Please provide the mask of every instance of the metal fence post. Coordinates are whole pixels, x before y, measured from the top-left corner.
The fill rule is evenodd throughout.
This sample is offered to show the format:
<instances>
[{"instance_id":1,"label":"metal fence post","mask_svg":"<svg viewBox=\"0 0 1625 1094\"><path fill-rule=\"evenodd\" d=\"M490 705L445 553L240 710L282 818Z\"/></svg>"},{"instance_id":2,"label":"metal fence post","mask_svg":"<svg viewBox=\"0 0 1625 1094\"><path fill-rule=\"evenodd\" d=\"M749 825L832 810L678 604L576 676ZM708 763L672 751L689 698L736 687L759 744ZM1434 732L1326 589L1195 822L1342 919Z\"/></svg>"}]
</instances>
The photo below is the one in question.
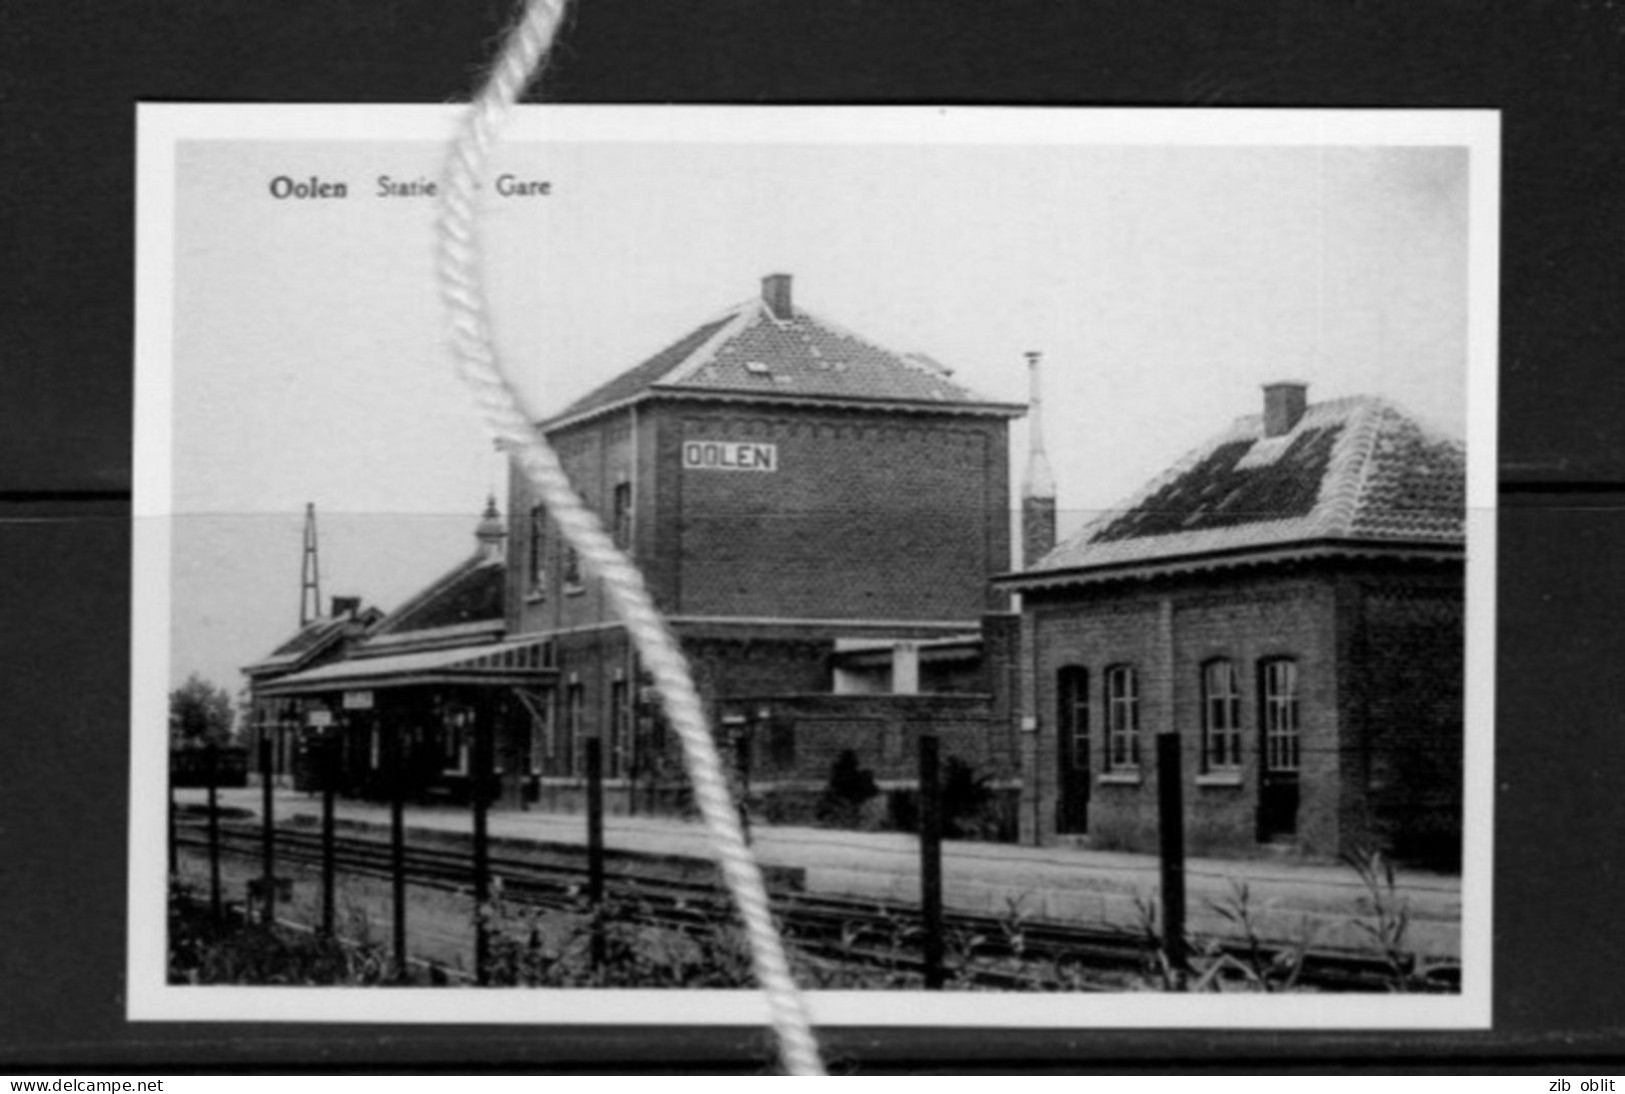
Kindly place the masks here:
<instances>
[{"instance_id":1,"label":"metal fence post","mask_svg":"<svg viewBox=\"0 0 1625 1094\"><path fill-rule=\"evenodd\" d=\"M220 842L218 804L218 744L211 742L208 746L206 761L208 786L208 841L211 913L217 921L222 916L222 903L220 861Z\"/></svg>"},{"instance_id":2,"label":"metal fence post","mask_svg":"<svg viewBox=\"0 0 1625 1094\"><path fill-rule=\"evenodd\" d=\"M263 729L259 741L259 757L262 781L262 848L263 922L268 925L275 922L276 889L275 884L275 833L272 761L273 752L272 729Z\"/></svg>"},{"instance_id":3,"label":"metal fence post","mask_svg":"<svg viewBox=\"0 0 1625 1094\"><path fill-rule=\"evenodd\" d=\"M927 990L940 990L944 982L944 955L941 852L942 822L939 788L938 738L934 734L924 733L918 739L919 759L921 912L924 985Z\"/></svg>"},{"instance_id":4,"label":"metal fence post","mask_svg":"<svg viewBox=\"0 0 1625 1094\"><path fill-rule=\"evenodd\" d=\"M320 767L322 782L322 834L321 838L323 903L322 908L322 926L325 933L332 935L335 930L336 883L335 852L335 796L339 765L338 738L322 735Z\"/></svg>"},{"instance_id":5,"label":"metal fence post","mask_svg":"<svg viewBox=\"0 0 1625 1094\"><path fill-rule=\"evenodd\" d=\"M166 839L168 860L168 873L171 881L177 880L179 872L178 852L177 811L175 792L174 754L172 750L170 757L167 793Z\"/></svg>"},{"instance_id":6,"label":"metal fence post","mask_svg":"<svg viewBox=\"0 0 1625 1094\"><path fill-rule=\"evenodd\" d=\"M602 920L605 883L604 871L603 800L601 739L595 735L584 739L587 787L588 896L592 911L591 957L594 967L600 967L605 959L605 943Z\"/></svg>"},{"instance_id":7,"label":"metal fence post","mask_svg":"<svg viewBox=\"0 0 1625 1094\"><path fill-rule=\"evenodd\" d=\"M389 787L391 803L391 858L393 938L394 956L397 977L404 979L407 968L404 819L404 768L403 743L399 733L385 735L389 754Z\"/></svg>"},{"instance_id":8,"label":"metal fence post","mask_svg":"<svg viewBox=\"0 0 1625 1094\"><path fill-rule=\"evenodd\" d=\"M737 807L742 835L748 847L752 841L748 803L750 794L750 776L752 759L751 750L751 742L748 727L741 724L734 736L734 764L736 776Z\"/></svg>"},{"instance_id":9,"label":"metal fence post","mask_svg":"<svg viewBox=\"0 0 1625 1094\"><path fill-rule=\"evenodd\" d=\"M484 985L488 982L490 900L491 896L488 831L488 793L493 773L491 710L490 703L482 703L475 715L473 750L472 802L473 820L473 874L475 913L475 975L477 984Z\"/></svg>"},{"instance_id":10,"label":"metal fence post","mask_svg":"<svg viewBox=\"0 0 1625 1094\"><path fill-rule=\"evenodd\" d=\"M1180 740L1178 733L1165 731L1157 733L1158 792L1164 951L1170 968L1176 973L1183 973L1188 967L1185 934L1186 904L1184 861Z\"/></svg>"}]
</instances>

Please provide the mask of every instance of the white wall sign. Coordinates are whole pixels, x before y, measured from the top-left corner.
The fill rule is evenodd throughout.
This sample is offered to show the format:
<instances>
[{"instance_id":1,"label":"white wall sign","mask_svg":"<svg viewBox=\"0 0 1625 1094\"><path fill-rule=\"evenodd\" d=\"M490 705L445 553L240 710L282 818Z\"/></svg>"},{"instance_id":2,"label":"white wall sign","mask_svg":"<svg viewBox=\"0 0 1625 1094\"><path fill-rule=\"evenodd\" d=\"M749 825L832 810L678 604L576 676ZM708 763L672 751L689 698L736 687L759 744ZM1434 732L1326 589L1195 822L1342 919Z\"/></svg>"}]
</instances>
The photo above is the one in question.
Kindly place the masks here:
<instances>
[{"instance_id":1,"label":"white wall sign","mask_svg":"<svg viewBox=\"0 0 1625 1094\"><path fill-rule=\"evenodd\" d=\"M317 708L310 711L307 718L307 725L316 728L325 728L333 725L334 720L331 712L325 708Z\"/></svg>"},{"instance_id":2,"label":"white wall sign","mask_svg":"<svg viewBox=\"0 0 1625 1094\"><path fill-rule=\"evenodd\" d=\"M372 710L374 705L372 690L353 690L344 692L343 697L343 708L347 710Z\"/></svg>"},{"instance_id":3,"label":"white wall sign","mask_svg":"<svg viewBox=\"0 0 1625 1094\"><path fill-rule=\"evenodd\" d=\"M683 450L683 465L685 469L776 472L777 468L777 456L776 445L745 442L703 441L684 441Z\"/></svg>"}]
</instances>

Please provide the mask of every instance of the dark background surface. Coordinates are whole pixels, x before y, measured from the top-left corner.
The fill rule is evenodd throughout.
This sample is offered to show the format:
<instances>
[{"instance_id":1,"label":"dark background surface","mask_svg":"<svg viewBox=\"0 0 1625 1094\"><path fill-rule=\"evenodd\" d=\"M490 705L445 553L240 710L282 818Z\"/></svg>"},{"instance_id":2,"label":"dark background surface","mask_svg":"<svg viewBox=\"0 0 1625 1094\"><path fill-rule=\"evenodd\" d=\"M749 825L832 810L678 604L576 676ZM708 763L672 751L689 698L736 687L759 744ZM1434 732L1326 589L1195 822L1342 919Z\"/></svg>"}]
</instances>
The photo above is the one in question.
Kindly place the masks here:
<instances>
[{"instance_id":1,"label":"dark background surface","mask_svg":"<svg viewBox=\"0 0 1625 1094\"><path fill-rule=\"evenodd\" d=\"M1625 617L1625 508L1625 370L1621 370L1625 11L1610 0L1565 3L1125 0L975 3L958 0L580 0L542 85L541 98L569 102L662 102L1499 108L1503 113L1502 415L1495 896L1495 1027L1490 1033L1036 1032L828 1031L829 1055L861 1070L1100 1069L1608 1069L1625 1059L1625 803L1619 773L1625 770L1625 676L1615 664ZM6 304L0 308L0 823L0 1069L448 1068L759 1069L770 1054L761 1031L181 1024L124 1022L128 687L129 527L136 101L441 102L468 95L511 10L507 3L351 0L53 3L12 1L0 39L0 200Z\"/></svg>"}]
</instances>

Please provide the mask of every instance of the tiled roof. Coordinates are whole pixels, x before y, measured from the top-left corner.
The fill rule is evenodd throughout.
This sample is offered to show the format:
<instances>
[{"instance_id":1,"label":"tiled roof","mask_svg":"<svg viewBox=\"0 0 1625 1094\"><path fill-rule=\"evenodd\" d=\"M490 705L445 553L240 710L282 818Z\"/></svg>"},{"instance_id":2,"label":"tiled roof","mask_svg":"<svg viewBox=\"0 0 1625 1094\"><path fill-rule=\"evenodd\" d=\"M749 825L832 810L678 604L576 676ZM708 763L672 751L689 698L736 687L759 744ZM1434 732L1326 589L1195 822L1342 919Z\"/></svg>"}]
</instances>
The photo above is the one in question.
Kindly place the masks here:
<instances>
[{"instance_id":1,"label":"tiled roof","mask_svg":"<svg viewBox=\"0 0 1625 1094\"><path fill-rule=\"evenodd\" d=\"M1028 575L1170 560L1183 556L1329 540L1459 547L1464 543L1465 456L1463 443L1417 422L1392 404L1375 397L1353 397L1310 405L1290 433L1266 439L1261 415L1245 417L1188 455L1121 506L1101 515L1026 571Z\"/></svg>"},{"instance_id":2,"label":"tiled roof","mask_svg":"<svg viewBox=\"0 0 1625 1094\"><path fill-rule=\"evenodd\" d=\"M294 659L300 654L307 652L338 633L346 620L342 618L318 617L307 624L291 638L275 649L267 660Z\"/></svg>"},{"instance_id":3,"label":"tiled roof","mask_svg":"<svg viewBox=\"0 0 1625 1094\"><path fill-rule=\"evenodd\" d=\"M249 674L262 675L277 671L289 671L309 662L319 654L341 641L347 634L359 637L383 616L376 608L369 608L355 615L323 616L313 619L264 658L243 668Z\"/></svg>"},{"instance_id":4,"label":"tiled roof","mask_svg":"<svg viewBox=\"0 0 1625 1094\"><path fill-rule=\"evenodd\" d=\"M416 635L421 632L485 623L501 624L505 616L505 567L502 559L475 555L446 574L383 620L369 640L369 644Z\"/></svg>"},{"instance_id":5,"label":"tiled roof","mask_svg":"<svg viewBox=\"0 0 1625 1094\"><path fill-rule=\"evenodd\" d=\"M540 682L556 673L546 665L542 639L532 637L511 641L440 649L424 650L336 662L277 679L264 689L264 694L285 695L315 692L349 686L381 687L421 683L425 676L483 684L497 680Z\"/></svg>"},{"instance_id":6,"label":"tiled roof","mask_svg":"<svg viewBox=\"0 0 1625 1094\"><path fill-rule=\"evenodd\" d=\"M776 398L810 397L970 407L996 407L1015 415L1023 408L996 403L951 380L950 370L923 354L894 352L796 307L785 317L775 315L764 300L755 297L699 327L639 365L584 395L551 419L551 425L577 419L651 392L753 394Z\"/></svg>"}]
</instances>

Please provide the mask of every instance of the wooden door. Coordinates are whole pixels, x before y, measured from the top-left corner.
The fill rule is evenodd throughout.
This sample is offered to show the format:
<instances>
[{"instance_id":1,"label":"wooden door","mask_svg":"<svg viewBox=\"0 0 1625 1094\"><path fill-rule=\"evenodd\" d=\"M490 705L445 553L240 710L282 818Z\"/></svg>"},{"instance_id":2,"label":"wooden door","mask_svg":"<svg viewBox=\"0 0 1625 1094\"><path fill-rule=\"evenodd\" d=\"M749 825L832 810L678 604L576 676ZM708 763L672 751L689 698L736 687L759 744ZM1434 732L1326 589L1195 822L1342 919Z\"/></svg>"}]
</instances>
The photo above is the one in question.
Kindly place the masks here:
<instances>
[{"instance_id":1,"label":"wooden door","mask_svg":"<svg viewBox=\"0 0 1625 1094\"><path fill-rule=\"evenodd\" d=\"M1087 669L1077 666L1065 666L1057 674L1057 771L1058 787L1056 827L1057 834L1085 834L1088 829L1088 808L1090 796L1090 713Z\"/></svg>"},{"instance_id":2,"label":"wooden door","mask_svg":"<svg viewBox=\"0 0 1625 1094\"><path fill-rule=\"evenodd\" d=\"M1298 675L1297 663L1289 659L1274 659L1261 662L1259 677L1261 776L1258 812L1258 837L1261 843L1287 839L1296 836L1300 799L1301 737Z\"/></svg>"}]
</instances>

